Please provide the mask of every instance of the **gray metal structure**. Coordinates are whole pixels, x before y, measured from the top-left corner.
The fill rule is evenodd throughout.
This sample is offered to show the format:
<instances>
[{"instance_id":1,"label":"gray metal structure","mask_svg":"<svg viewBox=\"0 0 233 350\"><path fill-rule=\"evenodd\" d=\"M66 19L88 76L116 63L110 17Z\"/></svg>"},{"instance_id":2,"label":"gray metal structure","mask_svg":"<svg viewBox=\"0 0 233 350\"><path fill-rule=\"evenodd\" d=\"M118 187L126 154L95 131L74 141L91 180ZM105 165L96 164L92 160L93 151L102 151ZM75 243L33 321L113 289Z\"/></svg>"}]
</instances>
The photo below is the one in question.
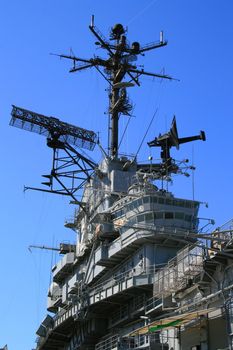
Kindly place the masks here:
<instances>
[{"instance_id":1,"label":"gray metal structure","mask_svg":"<svg viewBox=\"0 0 233 350\"><path fill-rule=\"evenodd\" d=\"M127 93L127 87L134 85L140 86L139 77L145 75L167 79L173 79L168 76L146 72L135 65L136 57L141 53L167 45L161 33L160 42L142 47L136 42L129 46L124 28L120 23L111 28L110 39L106 40L96 27L93 18L90 29L97 39L97 45L107 51L107 59L96 57L89 59L82 59L74 56L58 55L73 61L72 73L93 66L102 74L109 84L109 151L98 165L91 161L85 156L85 161L90 167L91 173L84 168L80 169L80 158L73 164L86 176L83 185L82 201L76 201L75 192L82 187L67 187L63 184L62 191L52 189L49 182L50 192L70 195L77 206L73 219L64 224L77 233L77 245L70 247L59 247L63 257L52 269L53 279L48 292L48 314L41 323L37 331L37 350L76 350L183 349L213 349L232 348L232 319L233 315L232 288L232 222L210 234L200 233L198 215L200 202L175 197L172 193L157 187L156 180L168 181L173 173L185 173L190 167L186 164L178 164L170 157L170 148L179 144L200 139L205 140L204 131L198 136L187 138L178 138L176 124L174 120L170 131L148 144L162 148L161 162L157 164L138 164L137 160L118 156L118 122L121 114L130 114L131 106ZM13 106L13 118L21 116L34 117L32 121L27 119L27 130L35 127L38 115ZM50 147L70 150L70 126L66 124L67 136L61 140L62 145L47 143ZM87 136L95 137L87 140L92 146L97 141L94 133L89 132ZM59 174L54 167L49 178L60 179ZM87 133L78 127L78 132L82 131L82 136L75 136L82 141ZM40 118L40 122L45 122L46 118ZM47 249L43 245L36 248ZM52 125L50 137L54 130Z\"/></svg>"}]
</instances>

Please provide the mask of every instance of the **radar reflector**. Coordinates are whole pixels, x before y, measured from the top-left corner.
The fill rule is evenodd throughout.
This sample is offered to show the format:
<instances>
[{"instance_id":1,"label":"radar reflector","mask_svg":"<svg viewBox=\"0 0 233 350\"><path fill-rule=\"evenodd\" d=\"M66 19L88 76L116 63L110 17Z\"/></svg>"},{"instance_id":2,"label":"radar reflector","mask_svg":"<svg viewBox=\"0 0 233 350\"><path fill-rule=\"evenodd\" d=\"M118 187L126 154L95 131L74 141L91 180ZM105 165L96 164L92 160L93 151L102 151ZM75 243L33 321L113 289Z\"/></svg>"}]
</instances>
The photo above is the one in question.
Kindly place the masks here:
<instances>
[{"instance_id":1,"label":"radar reflector","mask_svg":"<svg viewBox=\"0 0 233 350\"><path fill-rule=\"evenodd\" d=\"M65 143L71 144L78 147L90 150L93 150L96 144L97 140L97 136L95 132L78 127L59 120L58 118L45 116L13 105L11 116L10 125L29 131L43 135L48 138L56 139L58 141Z\"/></svg>"}]
</instances>

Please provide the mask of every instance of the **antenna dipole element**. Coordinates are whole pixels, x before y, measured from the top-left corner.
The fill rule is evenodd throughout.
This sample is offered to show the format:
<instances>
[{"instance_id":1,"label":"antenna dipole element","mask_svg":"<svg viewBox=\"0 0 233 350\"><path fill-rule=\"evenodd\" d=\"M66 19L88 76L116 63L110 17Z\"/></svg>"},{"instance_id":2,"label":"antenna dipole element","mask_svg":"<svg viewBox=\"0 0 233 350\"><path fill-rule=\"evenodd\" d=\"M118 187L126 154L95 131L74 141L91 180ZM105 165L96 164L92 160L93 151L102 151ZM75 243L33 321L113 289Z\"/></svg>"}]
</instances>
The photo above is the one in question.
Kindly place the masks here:
<instances>
[{"instance_id":1,"label":"antenna dipole element","mask_svg":"<svg viewBox=\"0 0 233 350\"><path fill-rule=\"evenodd\" d=\"M145 52L162 47L167 45L167 41L164 41L162 31L160 34L160 40L144 46L142 48L139 42L133 42L130 46L126 37L126 31L122 24L118 23L111 28L109 39L108 41L94 24L94 16L92 16L89 28L97 40L95 44L107 51L108 56L105 60L96 55L90 59L85 59L77 57L73 55L58 55L59 57L69 59L73 62L73 66L70 70L70 72L75 72L83 70L90 67L95 67L100 74L108 81L110 88L108 91L109 96L109 117L110 121L109 125L110 143L109 147L111 158L117 158L119 145L118 137L119 129L119 119L121 114L126 115L130 115L132 108L127 95L126 88L135 85L140 86L139 79L140 76L149 76L164 79L173 80L173 78L167 75L147 72L143 69L139 69L135 63L138 55L144 55Z\"/></svg>"}]
</instances>

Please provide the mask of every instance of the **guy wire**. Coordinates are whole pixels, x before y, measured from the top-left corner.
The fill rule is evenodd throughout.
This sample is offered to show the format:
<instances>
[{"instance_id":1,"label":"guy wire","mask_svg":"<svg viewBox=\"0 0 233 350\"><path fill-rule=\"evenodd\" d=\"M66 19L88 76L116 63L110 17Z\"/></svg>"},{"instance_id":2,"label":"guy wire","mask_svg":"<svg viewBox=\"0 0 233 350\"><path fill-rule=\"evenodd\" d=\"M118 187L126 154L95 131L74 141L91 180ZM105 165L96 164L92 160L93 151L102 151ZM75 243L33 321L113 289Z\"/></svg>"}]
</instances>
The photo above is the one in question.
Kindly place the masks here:
<instances>
[{"instance_id":1,"label":"guy wire","mask_svg":"<svg viewBox=\"0 0 233 350\"><path fill-rule=\"evenodd\" d=\"M139 152L148 133L154 119L158 111L158 108L157 108L151 119L151 120L145 133L141 142L134 158L135 159L136 159Z\"/></svg>"},{"instance_id":2,"label":"guy wire","mask_svg":"<svg viewBox=\"0 0 233 350\"><path fill-rule=\"evenodd\" d=\"M128 127L130 121L132 117L133 116L129 116L128 121L127 122L123 133L119 144L118 146L118 150L120 147L122 142Z\"/></svg>"}]
</instances>

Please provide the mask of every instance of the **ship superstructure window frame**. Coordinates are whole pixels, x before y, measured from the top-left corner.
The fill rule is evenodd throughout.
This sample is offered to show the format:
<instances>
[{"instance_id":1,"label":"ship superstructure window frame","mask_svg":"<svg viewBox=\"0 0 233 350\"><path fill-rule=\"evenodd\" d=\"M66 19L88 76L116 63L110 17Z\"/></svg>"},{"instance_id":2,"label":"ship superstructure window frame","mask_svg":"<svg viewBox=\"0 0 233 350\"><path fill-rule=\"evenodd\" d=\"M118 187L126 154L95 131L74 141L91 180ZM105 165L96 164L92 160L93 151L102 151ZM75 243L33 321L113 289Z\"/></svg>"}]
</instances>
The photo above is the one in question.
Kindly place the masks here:
<instances>
[{"instance_id":1,"label":"ship superstructure window frame","mask_svg":"<svg viewBox=\"0 0 233 350\"><path fill-rule=\"evenodd\" d=\"M182 212L176 212L160 211L156 212L150 211L146 211L146 212L139 214L135 215L128 220L128 224L132 225L138 223L144 222L148 223L155 224L157 220L165 220L163 221L172 220L179 220L191 223L195 221L193 215L186 214Z\"/></svg>"},{"instance_id":2,"label":"ship superstructure window frame","mask_svg":"<svg viewBox=\"0 0 233 350\"><path fill-rule=\"evenodd\" d=\"M158 197L158 204L163 204L164 206L165 202L165 198L163 197Z\"/></svg>"},{"instance_id":3,"label":"ship superstructure window frame","mask_svg":"<svg viewBox=\"0 0 233 350\"><path fill-rule=\"evenodd\" d=\"M174 219L174 212L166 212L164 213L164 217L165 221L167 219Z\"/></svg>"},{"instance_id":4,"label":"ship superstructure window frame","mask_svg":"<svg viewBox=\"0 0 233 350\"><path fill-rule=\"evenodd\" d=\"M184 212L175 212L175 219L180 220L184 220L184 216L185 216Z\"/></svg>"},{"instance_id":5,"label":"ship superstructure window frame","mask_svg":"<svg viewBox=\"0 0 233 350\"><path fill-rule=\"evenodd\" d=\"M145 215L145 221L148 222L152 221L153 222L155 218L153 214L155 213L151 212L146 212Z\"/></svg>"},{"instance_id":6,"label":"ship superstructure window frame","mask_svg":"<svg viewBox=\"0 0 233 350\"><path fill-rule=\"evenodd\" d=\"M146 204L151 202L151 197L147 196L145 197L143 197L143 204Z\"/></svg>"},{"instance_id":7,"label":"ship superstructure window frame","mask_svg":"<svg viewBox=\"0 0 233 350\"><path fill-rule=\"evenodd\" d=\"M136 199L124 204L125 205L118 206L119 209L115 211L112 213L113 219L117 219L122 216L124 216L126 212L134 211L134 210L139 208L141 206L149 204L153 205L154 204L166 206L174 206L182 208L186 208L196 210L199 206L199 202L190 201L186 200L170 198L159 196L143 196L143 197ZM176 217L176 211L173 211L174 215L173 214L173 218L182 220L185 220L183 219ZM155 206L152 210L156 210ZM186 220L186 218L185 221L189 221L188 219ZM171 219L167 217L166 219Z\"/></svg>"},{"instance_id":8,"label":"ship superstructure window frame","mask_svg":"<svg viewBox=\"0 0 233 350\"><path fill-rule=\"evenodd\" d=\"M162 220L165 218L163 216L164 212L162 211L160 212L154 212L155 220L161 219Z\"/></svg>"}]
</instances>

